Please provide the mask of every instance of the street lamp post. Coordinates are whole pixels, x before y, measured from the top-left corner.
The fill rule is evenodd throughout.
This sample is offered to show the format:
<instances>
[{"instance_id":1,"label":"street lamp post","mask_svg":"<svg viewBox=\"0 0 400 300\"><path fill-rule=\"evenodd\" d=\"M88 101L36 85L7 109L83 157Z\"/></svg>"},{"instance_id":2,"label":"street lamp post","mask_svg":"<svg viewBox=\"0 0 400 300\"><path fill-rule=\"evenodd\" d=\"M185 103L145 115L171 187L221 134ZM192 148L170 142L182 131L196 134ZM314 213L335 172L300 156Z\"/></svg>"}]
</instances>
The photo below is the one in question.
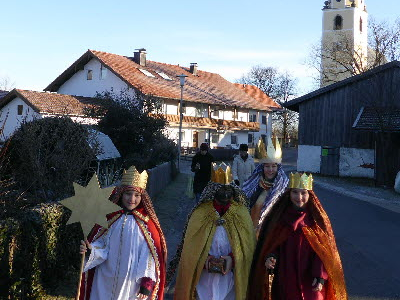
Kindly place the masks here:
<instances>
[{"instance_id":1,"label":"street lamp post","mask_svg":"<svg viewBox=\"0 0 400 300\"><path fill-rule=\"evenodd\" d=\"M180 123L179 124L179 130L178 149L178 170L180 171L181 151L182 134L182 130L183 110L183 90L185 82L187 75L181 74L182 75L178 75L175 77L179 77L180 81L181 95L180 100L179 119Z\"/></svg>"}]
</instances>

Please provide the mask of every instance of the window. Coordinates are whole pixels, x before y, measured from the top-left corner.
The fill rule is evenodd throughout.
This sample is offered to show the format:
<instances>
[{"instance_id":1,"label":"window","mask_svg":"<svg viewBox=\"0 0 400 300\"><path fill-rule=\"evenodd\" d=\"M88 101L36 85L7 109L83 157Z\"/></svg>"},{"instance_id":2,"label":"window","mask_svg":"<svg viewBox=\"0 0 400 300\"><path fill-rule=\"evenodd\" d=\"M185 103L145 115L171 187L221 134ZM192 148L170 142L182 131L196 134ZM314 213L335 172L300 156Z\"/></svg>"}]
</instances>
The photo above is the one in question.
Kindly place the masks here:
<instances>
[{"instance_id":1,"label":"window","mask_svg":"<svg viewBox=\"0 0 400 300\"><path fill-rule=\"evenodd\" d=\"M237 136L235 135L231 135L231 144L237 144Z\"/></svg>"},{"instance_id":2,"label":"window","mask_svg":"<svg viewBox=\"0 0 400 300\"><path fill-rule=\"evenodd\" d=\"M249 117L249 122L257 122L257 115L255 114L250 114Z\"/></svg>"},{"instance_id":3,"label":"window","mask_svg":"<svg viewBox=\"0 0 400 300\"><path fill-rule=\"evenodd\" d=\"M23 105L18 105L17 107L17 111L18 115L22 115L23 111Z\"/></svg>"},{"instance_id":4,"label":"window","mask_svg":"<svg viewBox=\"0 0 400 300\"><path fill-rule=\"evenodd\" d=\"M87 80L92 80L93 76L93 70L87 70Z\"/></svg>"},{"instance_id":5,"label":"window","mask_svg":"<svg viewBox=\"0 0 400 300\"><path fill-rule=\"evenodd\" d=\"M219 117L219 110L214 110L212 115L214 116L212 117Z\"/></svg>"},{"instance_id":6,"label":"window","mask_svg":"<svg viewBox=\"0 0 400 300\"><path fill-rule=\"evenodd\" d=\"M219 134L215 133L213 133L212 136L212 143L219 143Z\"/></svg>"},{"instance_id":7,"label":"window","mask_svg":"<svg viewBox=\"0 0 400 300\"><path fill-rule=\"evenodd\" d=\"M334 30L341 30L343 27L343 18L339 15L337 15L334 20Z\"/></svg>"},{"instance_id":8,"label":"window","mask_svg":"<svg viewBox=\"0 0 400 300\"><path fill-rule=\"evenodd\" d=\"M207 109L204 108L202 104L197 104L195 108L195 116L198 117L204 117L205 114L207 114Z\"/></svg>"},{"instance_id":9,"label":"window","mask_svg":"<svg viewBox=\"0 0 400 300\"><path fill-rule=\"evenodd\" d=\"M149 77L155 77L155 75L154 75L148 71L144 69L139 69L142 73Z\"/></svg>"},{"instance_id":10,"label":"window","mask_svg":"<svg viewBox=\"0 0 400 300\"><path fill-rule=\"evenodd\" d=\"M168 75L163 72L156 71L158 75L159 75L163 78L167 80L172 80Z\"/></svg>"},{"instance_id":11,"label":"window","mask_svg":"<svg viewBox=\"0 0 400 300\"><path fill-rule=\"evenodd\" d=\"M265 115L263 115L262 118L262 124L266 124L267 123L267 119Z\"/></svg>"},{"instance_id":12,"label":"window","mask_svg":"<svg viewBox=\"0 0 400 300\"><path fill-rule=\"evenodd\" d=\"M363 21L361 17L360 18L360 23L359 28L360 26L360 32L364 31L363 30Z\"/></svg>"},{"instance_id":13,"label":"window","mask_svg":"<svg viewBox=\"0 0 400 300\"><path fill-rule=\"evenodd\" d=\"M100 80L102 80L106 78L107 70L103 65L101 65L100 70Z\"/></svg>"},{"instance_id":14,"label":"window","mask_svg":"<svg viewBox=\"0 0 400 300\"><path fill-rule=\"evenodd\" d=\"M249 133L248 136L248 144L252 144L254 139L254 137L252 133Z\"/></svg>"}]
</instances>

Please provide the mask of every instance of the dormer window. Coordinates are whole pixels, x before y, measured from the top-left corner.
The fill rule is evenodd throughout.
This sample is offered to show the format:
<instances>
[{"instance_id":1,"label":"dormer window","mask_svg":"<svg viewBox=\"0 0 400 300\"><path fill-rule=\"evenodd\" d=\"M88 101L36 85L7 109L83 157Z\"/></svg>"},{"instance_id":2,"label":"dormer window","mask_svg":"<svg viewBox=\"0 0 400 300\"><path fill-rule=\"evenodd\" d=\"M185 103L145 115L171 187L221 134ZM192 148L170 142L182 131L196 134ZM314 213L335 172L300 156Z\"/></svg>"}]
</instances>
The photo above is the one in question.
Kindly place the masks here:
<instances>
[{"instance_id":1,"label":"dormer window","mask_svg":"<svg viewBox=\"0 0 400 300\"><path fill-rule=\"evenodd\" d=\"M149 77L155 77L155 75L154 75L148 71L144 69L139 69L143 74Z\"/></svg>"},{"instance_id":2,"label":"dormer window","mask_svg":"<svg viewBox=\"0 0 400 300\"><path fill-rule=\"evenodd\" d=\"M91 69L87 70L87 80L92 80L93 76L93 70L89 70Z\"/></svg>"},{"instance_id":3,"label":"dormer window","mask_svg":"<svg viewBox=\"0 0 400 300\"><path fill-rule=\"evenodd\" d=\"M22 115L23 113L23 105L18 105L17 108L17 113L18 115Z\"/></svg>"},{"instance_id":4,"label":"dormer window","mask_svg":"<svg viewBox=\"0 0 400 300\"><path fill-rule=\"evenodd\" d=\"M334 30L341 30L343 27L343 20L342 16L338 15L337 15L334 20Z\"/></svg>"}]
</instances>

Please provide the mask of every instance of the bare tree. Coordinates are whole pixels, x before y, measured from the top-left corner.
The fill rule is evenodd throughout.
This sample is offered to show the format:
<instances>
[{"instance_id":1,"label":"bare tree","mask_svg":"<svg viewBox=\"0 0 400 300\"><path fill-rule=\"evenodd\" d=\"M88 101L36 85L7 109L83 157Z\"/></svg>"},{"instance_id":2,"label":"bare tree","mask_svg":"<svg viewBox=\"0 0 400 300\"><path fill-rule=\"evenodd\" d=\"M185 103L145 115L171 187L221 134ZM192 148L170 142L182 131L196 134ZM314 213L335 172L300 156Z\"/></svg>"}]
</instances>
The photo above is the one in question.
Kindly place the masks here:
<instances>
[{"instance_id":1,"label":"bare tree","mask_svg":"<svg viewBox=\"0 0 400 300\"><path fill-rule=\"evenodd\" d=\"M242 76L238 81L240 83L255 85L275 101L282 106L287 102L294 98L297 92L297 80L287 72L281 73L275 68L271 67L264 67L259 65L251 68L250 72ZM298 114L285 108L284 107L281 111L273 113L273 133L283 138L284 144L286 144L288 137L297 137L298 118Z\"/></svg>"},{"instance_id":2,"label":"bare tree","mask_svg":"<svg viewBox=\"0 0 400 300\"><path fill-rule=\"evenodd\" d=\"M12 90L15 86L15 82L14 82L7 76L3 76L5 77L0 78L0 90L7 91L8 91Z\"/></svg>"},{"instance_id":3,"label":"bare tree","mask_svg":"<svg viewBox=\"0 0 400 300\"><path fill-rule=\"evenodd\" d=\"M282 136L284 144L286 144L289 137L297 138L298 132L298 113L297 113L286 108L284 108L284 105L295 97L297 93L297 87L296 89L297 82L295 78L287 72L281 74L278 78L276 88L276 93L274 99L277 102L283 107L283 111L275 112L273 115L274 125L274 129L277 134Z\"/></svg>"},{"instance_id":4,"label":"bare tree","mask_svg":"<svg viewBox=\"0 0 400 300\"><path fill-rule=\"evenodd\" d=\"M238 83L248 84L256 86L269 96L273 97L276 91L276 85L279 75L278 70L272 67L266 67L259 65L255 65L257 66L253 66L249 72L241 77L238 81Z\"/></svg>"},{"instance_id":5,"label":"bare tree","mask_svg":"<svg viewBox=\"0 0 400 300\"><path fill-rule=\"evenodd\" d=\"M337 31L330 41L322 42L313 46L305 63L315 70L317 75L314 79L322 85L330 84L351 76L359 74L386 63L400 58L400 19L397 19L392 25L386 21L379 22L371 18L368 27L368 48L366 53L361 45L355 44L351 36L343 32ZM321 65L324 60L325 64Z\"/></svg>"}]
</instances>

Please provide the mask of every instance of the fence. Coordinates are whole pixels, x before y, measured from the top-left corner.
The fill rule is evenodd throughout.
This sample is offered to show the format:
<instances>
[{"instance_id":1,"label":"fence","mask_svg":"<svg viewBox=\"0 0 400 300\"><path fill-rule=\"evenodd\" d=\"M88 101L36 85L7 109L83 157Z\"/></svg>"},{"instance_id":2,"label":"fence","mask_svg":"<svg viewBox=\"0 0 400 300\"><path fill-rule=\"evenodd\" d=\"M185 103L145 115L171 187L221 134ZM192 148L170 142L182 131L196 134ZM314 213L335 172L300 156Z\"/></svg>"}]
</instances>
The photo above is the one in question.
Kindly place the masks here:
<instances>
[{"instance_id":1,"label":"fence","mask_svg":"<svg viewBox=\"0 0 400 300\"><path fill-rule=\"evenodd\" d=\"M174 169L176 168L174 162L167 162L148 170L149 177L148 179L147 190L149 194L152 199L160 192L165 189L167 185L171 182L176 171Z\"/></svg>"}]
</instances>

